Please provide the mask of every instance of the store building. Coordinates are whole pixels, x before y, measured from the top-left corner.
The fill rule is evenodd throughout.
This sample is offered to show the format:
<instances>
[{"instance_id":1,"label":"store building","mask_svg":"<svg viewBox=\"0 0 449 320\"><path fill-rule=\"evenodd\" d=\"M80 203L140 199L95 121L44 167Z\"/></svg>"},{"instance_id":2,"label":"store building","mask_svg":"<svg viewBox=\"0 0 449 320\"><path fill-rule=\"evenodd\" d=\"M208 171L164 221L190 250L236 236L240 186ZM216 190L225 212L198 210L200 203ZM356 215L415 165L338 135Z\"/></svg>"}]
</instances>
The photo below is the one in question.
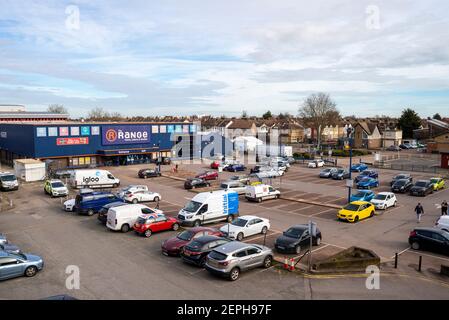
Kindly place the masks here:
<instances>
[{"instance_id":1,"label":"store building","mask_svg":"<svg viewBox=\"0 0 449 320\"><path fill-rule=\"evenodd\" d=\"M178 123L131 123L127 122L121 123L105 123L61 122L35 122L33 123L0 123L0 160L3 164L12 165L14 159L32 158L42 160L52 159L58 168L78 168L101 165L122 165L138 163L147 163L160 157L167 157L185 159L192 159L195 154L194 147L197 128L197 124L184 122Z\"/></svg>"}]
</instances>

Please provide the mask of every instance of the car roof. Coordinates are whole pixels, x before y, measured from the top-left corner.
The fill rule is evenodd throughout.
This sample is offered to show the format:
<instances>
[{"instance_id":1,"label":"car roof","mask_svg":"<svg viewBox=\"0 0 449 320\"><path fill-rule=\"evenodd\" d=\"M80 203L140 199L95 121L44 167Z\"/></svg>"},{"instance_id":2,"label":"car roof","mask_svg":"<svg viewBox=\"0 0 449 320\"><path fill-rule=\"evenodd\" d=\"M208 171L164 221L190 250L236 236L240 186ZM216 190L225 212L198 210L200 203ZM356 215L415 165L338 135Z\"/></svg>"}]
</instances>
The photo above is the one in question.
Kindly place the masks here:
<instances>
[{"instance_id":1,"label":"car roof","mask_svg":"<svg viewBox=\"0 0 449 320\"><path fill-rule=\"evenodd\" d=\"M373 191L371 190L357 190L358 192L365 193L373 193Z\"/></svg>"},{"instance_id":2,"label":"car roof","mask_svg":"<svg viewBox=\"0 0 449 320\"><path fill-rule=\"evenodd\" d=\"M352 204L358 205L367 204L371 204L370 202L364 201L354 201L349 204Z\"/></svg>"},{"instance_id":3,"label":"car roof","mask_svg":"<svg viewBox=\"0 0 449 320\"><path fill-rule=\"evenodd\" d=\"M390 192L382 192L378 193L378 195L396 195L394 193Z\"/></svg>"},{"instance_id":4,"label":"car roof","mask_svg":"<svg viewBox=\"0 0 449 320\"><path fill-rule=\"evenodd\" d=\"M413 229L415 230L413 231L428 231L437 233L442 234L446 234L447 232L443 230L437 228L429 227L417 227Z\"/></svg>"},{"instance_id":5,"label":"car roof","mask_svg":"<svg viewBox=\"0 0 449 320\"><path fill-rule=\"evenodd\" d=\"M223 239L223 238L218 236L212 235L207 235L199 237L195 239L194 240L194 241L199 242L203 244L209 243L209 242L221 239Z\"/></svg>"},{"instance_id":6,"label":"car roof","mask_svg":"<svg viewBox=\"0 0 449 320\"><path fill-rule=\"evenodd\" d=\"M249 220L256 219L256 218L263 219L257 216L251 215L245 215L244 216L240 216L238 217L245 220Z\"/></svg>"},{"instance_id":7,"label":"car roof","mask_svg":"<svg viewBox=\"0 0 449 320\"><path fill-rule=\"evenodd\" d=\"M239 250L254 246L255 245L245 243L243 242L236 241L232 241L228 243L218 247L213 250L227 255L228 254L232 253Z\"/></svg>"}]
</instances>

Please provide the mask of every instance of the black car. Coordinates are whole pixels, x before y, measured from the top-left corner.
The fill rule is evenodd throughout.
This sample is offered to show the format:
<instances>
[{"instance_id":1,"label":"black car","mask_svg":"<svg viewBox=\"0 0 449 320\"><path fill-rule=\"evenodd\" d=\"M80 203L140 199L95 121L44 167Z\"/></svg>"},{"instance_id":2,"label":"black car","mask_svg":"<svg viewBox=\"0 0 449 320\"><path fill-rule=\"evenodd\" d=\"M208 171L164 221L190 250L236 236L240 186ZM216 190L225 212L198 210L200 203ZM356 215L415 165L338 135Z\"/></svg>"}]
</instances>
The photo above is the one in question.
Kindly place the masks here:
<instances>
[{"instance_id":1,"label":"black car","mask_svg":"<svg viewBox=\"0 0 449 320\"><path fill-rule=\"evenodd\" d=\"M121 206L128 204L122 201L118 201L116 202L110 203L104 206L99 210L97 218L102 224L106 225L107 221L107 215L109 208Z\"/></svg>"},{"instance_id":2,"label":"black car","mask_svg":"<svg viewBox=\"0 0 449 320\"><path fill-rule=\"evenodd\" d=\"M385 149L388 151L402 151L402 150L399 146L393 145L392 145L387 148Z\"/></svg>"},{"instance_id":3,"label":"black car","mask_svg":"<svg viewBox=\"0 0 449 320\"><path fill-rule=\"evenodd\" d=\"M141 169L140 171L139 169L138 176L139 178L143 178L145 179L151 177L156 177L161 176L161 173L156 169Z\"/></svg>"},{"instance_id":4,"label":"black car","mask_svg":"<svg viewBox=\"0 0 449 320\"><path fill-rule=\"evenodd\" d=\"M332 175L332 179L336 180L340 180L347 179L349 178L349 174L350 174L348 170L344 169L338 169L337 172L333 173Z\"/></svg>"},{"instance_id":5,"label":"black car","mask_svg":"<svg viewBox=\"0 0 449 320\"><path fill-rule=\"evenodd\" d=\"M406 179L401 179L395 181L391 188L391 191L395 193L405 193L409 191L413 186L413 184L410 180Z\"/></svg>"},{"instance_id":6,"label":"black car","mask_svg":"<svg viewBox=\"0 0 449 320\"><path fill-rule=\"evenodd\" d=\"M198 266L203 267L206 261L207 256L213 249L217 247L225 244L232 240L216 236L208 235L197 238L186 245L181 253L182 261L193 264Z\"/></svg>"},{"instance_id":7,"label":"black car","mask_svg":"<svg viewBox=\"0 0 449 320\"><path fill-rule=\"evenodd\" d=\"M401 180L407 180L412 183L413 181L412 175L408 174L401 173L393 177L391 183L390 181L390 186L393 186L396 181Z\"/></svg>"},{"instance_id":8,"label":"black car","mask_svg":"<svg viewBox=\"0 0 449 320\"><path fill-rule=\"evenodd\" d=\"M449 255L449 233L443 230L435 228L416 228L409 234L409 243L414 250L418 250L423 249L437 252Z\"/></svg>"},{"instance_id":9,"label":"black car","mask_svg":"<svg viewBox=\"0 0 449 320\"><path fill-rule=\"evenodd\" d=\"M306 224L291 226L287 231L284 231L282 235L276 239L275 244L275 248L278 252L285 253L294 253L299 254L302 248L308 248L310 243L309 228L310 227ZM312 238L312 245L320 245L322 237L321 233L317 227L316 236Z\"/></svg>"},{"instance_id":10,"label":"black car","mask_svg":"<svg viewBox=\"0 0 449 320\"><path fill-rule=\"evenodd\" d=\"M192 179L187 179L184 184L184 188L187 189L199 188L204 187L210 187L210 183L208 182L204 179L198 178L190 178Z\"/></svg>"},{"instance_id":11,"label":"black car","mask_svg":"<svg viewBox=\"0 0 449 320\"><path fill-rule=\"evenodd\" d=\"M250 171L251 174L255 173L259 173L260 172L260 168L263 166L256 165L256 166L253 167L255 168L251 168Z\"/></svg>"},{"instance_id":12,"label":"black car","mask_svg":"<svg viewBox=\"0 0 449 320\"><path fill-rule=\"evenodd\" d=\"M425 196L428 194L434 193L433 192L433 184L428 180L420 180L416 182L415 185L410 188L410 195L415 196Z\"/></svg>"}]
</instances>

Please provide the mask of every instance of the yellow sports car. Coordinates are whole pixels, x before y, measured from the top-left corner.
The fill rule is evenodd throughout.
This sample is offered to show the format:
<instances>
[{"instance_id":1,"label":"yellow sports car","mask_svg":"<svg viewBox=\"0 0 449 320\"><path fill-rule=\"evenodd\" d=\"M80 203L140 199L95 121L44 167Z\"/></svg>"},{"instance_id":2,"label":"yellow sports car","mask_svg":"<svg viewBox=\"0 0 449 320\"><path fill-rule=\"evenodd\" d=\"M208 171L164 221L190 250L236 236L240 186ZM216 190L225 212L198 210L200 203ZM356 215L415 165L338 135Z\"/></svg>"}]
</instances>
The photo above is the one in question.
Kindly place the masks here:
<instances>
[{"instance_id":1,"label":"yellow sports car","mask_svg":"<svg viewBox=\"0 0 449 320\"><path fill-rule=\"evenodd\" d=\"M355 201L350 203L344 207L338 212L337 217L338 219L345 220L349 222L357 222L364 219L374 216L375 212L375 207L372 203L363 201Z\"/></svg>"},{"instance_id":2,"label":"yellow sports car","mask_svg":"<svg viewBox=\"0 0 449 320\"><path fill-rule=\"evenodd\" d=\"M445 188L445 180L441 178L431 178L430 180L434 191L438 191Z\"/></svg>"}]
</instances>

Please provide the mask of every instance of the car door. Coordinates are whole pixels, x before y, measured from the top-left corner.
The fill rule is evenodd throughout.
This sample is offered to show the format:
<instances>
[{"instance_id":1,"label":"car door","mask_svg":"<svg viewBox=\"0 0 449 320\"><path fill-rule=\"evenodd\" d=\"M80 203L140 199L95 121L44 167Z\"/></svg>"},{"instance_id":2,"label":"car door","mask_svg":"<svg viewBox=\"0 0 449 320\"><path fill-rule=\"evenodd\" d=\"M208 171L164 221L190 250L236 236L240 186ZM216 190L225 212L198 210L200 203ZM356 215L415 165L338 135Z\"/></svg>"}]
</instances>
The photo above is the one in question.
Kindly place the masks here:
<instances>
[{"instance_id":1,"label":"car door","mask_svg":"<svg viewBox=\"0 0 449 320\"><path fill-rule=\"evenodd\" d=\"M156 230L153 231L162 231L170 229L171 225L171 224L165 216L160 216L155 219L154 225Z\"/></svg>"},{"instance_id":2,"label":"car door","mask_svg":"<svg viewBox=\"0 0 449 320\"><path fill-rule=\"evenodd\" d=\"M257 227L256 223L255 225L256 219L253 219L248 221L245 227L242 231L243 231L245 237L253 235L257 233L256 229Z\"/></svg>"},{"instance_id":3,"label":"car door","mask_svg":"<svg viewBox=\"0 0 449 320\"><path fill-rule=\"evenodd\" d=\"M18 258L8 257L4 257L0 262L0 277L1 279L5 279L20 276L23 274L23 262L17 259Z\"/></svg>"},{"instance_id":4,"label":"car door","mask_svg":"<svg viewBox=\"0 0 449 320\"><path fill-rule=\"evenodd\" d=\"M261 250L254 247L247 249L247 255L250 259L249 260L248 268L254 268L259 266L263 264L263 257L262 252Z\"/></svg>"},{"instance_id":5,"label":"car door","mask_svg":"<svg viewBox=\"0 0 449 320\"><path fill-rule=\"evenodd\" d=\"M435 246L434 245L432 237L432 233L430 231L422 230L418 230L417 233L419 236L419 243L422 248L427 249L431 249Z\"/></svg>"},{"instance_id":6,"label":"car door","mask_svg":"<svg viewBox=\"0 0 449 320\"><path fill-rule=\"evenodd\" d=\"M438 233L434 232L432 232L432 244L434 248L434 250L441 253L445 252L446 248L446 241L447 241L443 236Z\"/></svg>"},{"instance_id":7,"label":"car door","mask_svg":"<svg viewBox=\"0 0 449 320\"><path fill-rule=\"evenodd\" d=\"M237 252L233 255L234 257L238 258L238 265L241 269L242 271L248 269L251 265L251 258L252 257L248 256L246 248Z\"/></svg>"}]
</instances>

